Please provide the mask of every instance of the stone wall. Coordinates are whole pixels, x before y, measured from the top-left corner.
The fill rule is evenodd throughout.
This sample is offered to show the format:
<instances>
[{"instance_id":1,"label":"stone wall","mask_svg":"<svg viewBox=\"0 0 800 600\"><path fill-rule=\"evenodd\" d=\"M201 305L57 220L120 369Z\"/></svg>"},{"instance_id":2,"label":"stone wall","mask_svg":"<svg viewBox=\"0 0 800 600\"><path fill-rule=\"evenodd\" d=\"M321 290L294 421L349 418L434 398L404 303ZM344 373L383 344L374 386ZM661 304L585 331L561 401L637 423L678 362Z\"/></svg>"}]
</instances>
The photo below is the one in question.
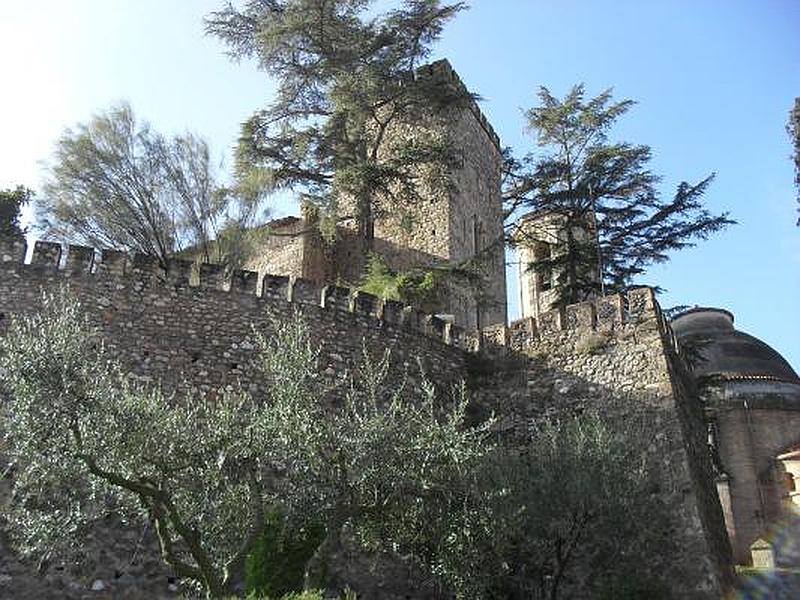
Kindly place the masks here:
<instances>
[{"instance_id":1,"label":"stone wall","mask_svg":"<svg viewBox=\"0 0 800 600\"><path fill-rule=\"evenodd\" d=\"M456 263L474 259L474 266L480 270L484 281L480 302L480 316L463 321L465 328L507 323L503 211L500 195L502 158L498 141L492 130L486 130L486 118L475 108L453 117L448 124L449 137L462 158L462 166L451 175L454 189L449 200L449 259Z\"/></svg>"},{"instance_id":2,"label":"stone wall","mask_svg":"<svg viewBox=\"0 0 800 600\"><path fill-rule=\"evenodd\" d=\"M477 393L486 410L495 410L500 416L499 428L524 444L539 419L578 414L589 409L599 411L606 420L629 430L632 436L653 435L647 446L648 464L658 483L658 501L666 504L675 524L664 540L664 547L652 548L652 554L642 557L642 572L652 572L670 584L675 598L715 598L733 585L732 559L721 509L714 484L701 405L667 325L648 287L630 292L629 296L614 295L567 307L565 311L541 312L538 320L524 319L505 327L489 328L483 332L483 346L489 355L513 365L509 370L485 383Z\"/></svg>"},{"instance_id":3,"label":"stone wall","mask_svg":"<svg viewBox=\"0 0 800 600\"><path fill-rule=\"evenodd\" d=\"M265 275L259 285L256 273L240 270L226 283L219 267L204 265L198 286L189 285L191 263L174 260L165 274L147 257L104 251L97 260L92 249L70 246L63 261L58 244L36 243L31 264L21 264L24 247L0 247L0 335L13 316L36 310L43 290L52 291L65 284L80 298L91 321L100 328L112 353L139 378L160 382L167 390L191 387L207 394L218 394L223 388L240 386L258 393L263 385L252 365L255 352L252 327L269 334L271 319L286 320L298 310L307 320L322 349L321 367L332 380L342 380L355 363L364 345L376 351L391 348L397 368L414 370L419 359L433 380L443 383L469 375L467 353L481 348L508 366L474 392L475 406L497 411L499 432L525 442L538 418L578 413L589 408L601 409L611 418L631 425L647 422L658 427L647 450L660 482L659 493L674 515L675 527L665 535L664 547L643 558L643 569L654 571L673 586L675 598L712 598L728 587L730 576L730 553L710 470L703 419L690 381L686 380L669 330L649 289L635 290L626 297L610 296L517 322L486 329L480 337L399 304L333 286L322 287L308 280ZM121 597L123 588L134 594L137 578L153 582L151 597L171 593L169 574L152 559L143 571L124 571L119 561L136 547L113 552L100 546L90 558L104 567L71 575L69 569L61 569L59 589L71 590L62 597L80 597L100 578L104 587L95 597ZM50 585L3 548L0 565L0 593L19 581ZM138 534L123 534L131 544Z\"/></svg>"},{"instance_id":4,"label":"stone wall","mask_svg":"<svg viewBox=\"0 0 800 600\"><path fill-rule=\"evenodd\" d=\"M119 252L105 251L96 265L92 249L71 246L59 269L60 245L37 242L29 266L12 259L0 264L0 311L7 319L17 313L37 310L43 289L53 291L66 284L81 301L91 321L101 329L110 352L131 372L145 380L160 381L166 389L177 389L188 385L210 394L234 386L257 390L261 382L252 362L255 356L254 329L268 333L272 321L289 319L297 311L308 321L313 336L321 341L323 369L340 378L356 363L364 344L375 350L391 349L396 364L413 366L420 357L434 380L445 380L463 366L463 354L454 344L458 329L396 303L333 286L322 287L310 280L264 275L259 291L256 272L238 271L226 282L218 265L202 265L199 286L190 286L191 262L173 261L167 274L162 274L153 259L139 254L131 259ZM15 250L15 260L23 250Z\"/></svg>"},{"instance_id":5,"label":"stone wall","mask_svg":"<svg viewBox=\"0 0 800 600\"><path fill-rule=\"evenodd\" d=\"M364 346L375 352L391 349L396 379L407 369L412 379L419 377L418 360L433 380L444 384L463 373L464 352L455 345L459 332L451 326L393 302L384 302L367 294L351 294L347 288L321 287L310 280L265 276L259 286L256 272L238 271L227 283L217 265L203 265L198 286L189 285L192 263L174 260L164 274L149 257L104 251L98 260L93 249L71 246L62 261L60 245L39 242L35 246L31 264L23 264L24 245L0 246L0 336L16 316L38 310L43 291L55 292L65 284L78 297L91 322L100 329L108 349L138 379L161 383L167 392L191 389L210 396L237 387L259 394L263 384L253 362L256 352L253 328L269 335L272 321L290 319L296 310L304 316L321 351L321 368L333 383L345 381L347 373L356 365ZM41 565L21 561L11 550L0 526L0 598L159 598L179 595L175 579L159 558L151 530L102 523L88 533L85 542L71 558ZM7 500L11 481L0 479L0 509Z\"/></svg>"}]
</instances>

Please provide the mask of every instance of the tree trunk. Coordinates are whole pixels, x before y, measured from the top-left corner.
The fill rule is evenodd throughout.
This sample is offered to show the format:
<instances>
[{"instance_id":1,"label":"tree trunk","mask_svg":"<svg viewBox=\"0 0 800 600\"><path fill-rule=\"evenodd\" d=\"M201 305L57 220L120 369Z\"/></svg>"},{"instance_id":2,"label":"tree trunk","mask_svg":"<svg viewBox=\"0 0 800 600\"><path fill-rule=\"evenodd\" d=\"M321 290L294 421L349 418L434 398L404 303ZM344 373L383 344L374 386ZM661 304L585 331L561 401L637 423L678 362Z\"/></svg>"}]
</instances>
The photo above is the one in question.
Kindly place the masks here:
<instances>
[{"instance_id":1,"label":"tree trunk","mask_svg":"<svg viewBox=\"0 0 800 600\"><path fill-rule=\"evenodd\" d=\"M304 586L306 590L321 589L325 589L330 577L330 563L333 557L340 553L342 547L341 534L344 522L337 519L326 527L327 532L323 541L314 553L307 566L304 578Z\"/></svg>"}]
</instances>

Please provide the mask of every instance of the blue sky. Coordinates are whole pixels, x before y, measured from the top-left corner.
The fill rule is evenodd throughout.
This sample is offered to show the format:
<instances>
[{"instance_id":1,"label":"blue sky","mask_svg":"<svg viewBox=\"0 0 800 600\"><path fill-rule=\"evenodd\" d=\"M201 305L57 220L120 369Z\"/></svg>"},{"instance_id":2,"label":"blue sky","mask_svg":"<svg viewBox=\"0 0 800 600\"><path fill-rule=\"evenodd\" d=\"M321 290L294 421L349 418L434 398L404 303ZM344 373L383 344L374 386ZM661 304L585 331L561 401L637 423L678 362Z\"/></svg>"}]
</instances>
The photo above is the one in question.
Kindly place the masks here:
<instances>
[{"instance_id":1,"label":"blue sky","mask_svg":"<svg viewBox=\"0 0 800 600\"><path fill-rule=\"evenodd\" d=\"M800 228L793 227L796 218L790 146L784 127L794 96L800 95L800 3L796 0L677 0L665 1L477 0L447 28L432 58L448 57L469 87L484 98L482 107L504 143L521 154L534 148L524 132L521 110L534 104L537 87L543 84L560 96L574 83L584 82L590 95L612 86L616 99L630 98L639 102L612 133L612 137L652 146L654 171L662 175L661 193L671 196L680 180L696 181L713 171L718 175L706 198L713 211L729 211L740 224L650 270L643 282L663 286L662 305L694 304L724 307L734 312L738 327L770 343L800 370ZM269 102L274 87L252 64L229 62L217 40L202 36L202 16L222 5L222 0L28 0L5 4L0 22L0 80L5 84L0 99L0 188L22 183L37 189L43 164L62 130L123 99L130 101L135 111L163 132L195 131L207 137L220 157L229 163L240 121ZM517 314L516 269L511 269L509 297L511 318ZM283 201L275 210L279 213L292 209Z\"/></svg>"}]
</instances>

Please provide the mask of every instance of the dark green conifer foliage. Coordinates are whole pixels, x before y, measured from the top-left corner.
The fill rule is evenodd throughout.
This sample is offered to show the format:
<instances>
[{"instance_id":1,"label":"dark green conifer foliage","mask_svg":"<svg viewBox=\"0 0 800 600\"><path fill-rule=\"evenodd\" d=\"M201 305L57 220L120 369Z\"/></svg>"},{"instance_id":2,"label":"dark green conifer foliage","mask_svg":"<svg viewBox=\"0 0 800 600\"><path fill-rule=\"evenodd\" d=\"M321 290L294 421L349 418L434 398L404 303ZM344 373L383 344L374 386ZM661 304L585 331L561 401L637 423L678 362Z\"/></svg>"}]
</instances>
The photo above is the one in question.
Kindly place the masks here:
<instances>
[{"instance_id":1,"label":"dark green conifer foliage","mask_svg":"<svg viewBox=\"0 0 800 600\"><path fill-rule=\"evenodd\" d=\"M322 207L329 218L322 218L323 232L332 237L336 218L354 218L360 235L369 250L375 220L387 211L399 210L423 199L422 189L446 184L446 173L454 158L449 143L440 136L393 136L401 124L419 124L438 111L464 104L472 98L464 88L438 76L414 76L427 59L445 24L465 7L463 3L444 4L438 0L404 0L399 8L376 14L371 0L249 0L240 11L230 5L206 18L207 31L225 41L233 58L253 58L279 85L274 102L244 123L238 151L238 171L242 178L255 180L273 190L296 190L303 201Z\"/></svg>"},{"instance_id":2,"label":"dark green conifer foliage","mask_svg":"<svg viewBox=\"0 0 800 600\"><path fill-rule=\"evenodd\" d=\"M792 155L795 171L795 176L794 180L797 190L798 213L800 213L800 97L795 98L793 107L789 114L789 119L787 125L787 130L793 145L793 151ZM800 214L797 221L797 226L800 226Z\"/></svg>"},{"instance_id":3,"label":"dark green conifer foliage","mask_svg":"<svg viewBox=\"0 0 800 600\"><path fill-rule=\"evenodd\" d=\"M563 99L556 98L546 87L539 88L539 105L526 112L528 127L544 152L521 161L507 160L508 173L504 195L510 204L509 213L521 208L555 216L564 224L561 248L539 264L554 273L560 294L558 305L579 302L594 293L623 290L650 265L668 260L670 252L688 247L733 223L726 213L715 215L704 208L702 198L713 179L713 174L694 184L681 182L672 200L662 200L656 188L660 178L649 170L650 146L608 141L608 134L614 123L634 105L632 100L613 102L610 89L587 101L583 85L575 85ZM548 241L547 232L533 228L524 235L526 243Z\"/></svg>"},{"instance_id":4,"label":"dark green conifer foliage","mask_svg":"<svg viewBox=\"0 0 800 600\"><path fill-rule=\"evenodd\" d=\"M20 223L21 214L21 210L23 206L29 203L33 195L32 191L20 185L13 189L0 190L0 237L19 237L23 236L25 232Z\"/></svg>"}]
</instances>

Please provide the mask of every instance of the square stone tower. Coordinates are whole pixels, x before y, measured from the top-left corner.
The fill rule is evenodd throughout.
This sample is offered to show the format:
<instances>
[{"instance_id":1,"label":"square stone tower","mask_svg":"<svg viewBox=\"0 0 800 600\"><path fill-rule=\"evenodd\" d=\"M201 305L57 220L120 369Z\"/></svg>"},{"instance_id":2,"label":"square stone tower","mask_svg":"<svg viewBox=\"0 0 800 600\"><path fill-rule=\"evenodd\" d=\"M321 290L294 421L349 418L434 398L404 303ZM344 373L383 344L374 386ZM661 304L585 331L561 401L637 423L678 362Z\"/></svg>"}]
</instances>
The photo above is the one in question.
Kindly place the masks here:
<instances>
[{"instance_id":1,"label":"square stone tower","mask_svg":"<svg viewBox=\"0 0 800 600\"><path fill-rule=\"evenodd\" d=\"M450 184L448 192L431 192L430 200L411 207L402 215L389 212L376 220L374 250L383 257L389 267L398 270L421 266L462 266L478 276L470 283L451 277L447 282L440 313L452 315L457 325L470 329L505 323L507 319L503 216L500 186L502 159L499 138L475 102L470 102L466 108L452 109L445 115L435 117L425 125L404 127L400 135L431 135L431 129L447 137L458 155L458 166L449 173ZM442 60L423 67L417 76L445 78L454 85L465 86L447 60Z\"/></svg>"},{"instance_id":2,"label":"square stone tower","mask_svg":"<svg viewBox=\"0 0 800 600\"><path fill-rule=\"evenodd\" d=\"M593 255L587 264L579 266L576 275L584 287L601 291L599 265L594 255L598 248L593 218L572 223L570 236L567 228L571 218L564 211L535 211L522 216L518 221L514 235L519 260L520 306L522 318L530 317L537 319L539 315L556 307L566 276L563 259L568 251L570 243L581 251ZM577 300L588 300L592 294Z\"/></svg>"},{"instance_id":3,"label":"square stone tower","mask_svg":"<svg viewBox=\"0 0 800 600\"><path fill-rule=\"evenodd\" d=\"M438 113L432 108L429 116L423 115L416 123L394 123L384 136L409 138L440 135L448 141L456 156L456 165L445 174L448 184L442 189L416 189L422 202L389 204L376 210L373 239L368 250L365 240L359 236L353 219L343 219L337 226L337 242L328 246L320 237L317 224L308 211L299 219L282 219L271 224L272 237L246 266L263 274L289 275L310 279L322 284L358 285L364 274L369 251L379 255L389 268L397 272L415 269L440 269L447 272L435 311L438 315L449 315L457 326L472 330L490 325L505 324L507 317L503 216L500 186L502 158L498 136L473 100L467 104ZM441 60L421 68L415 76L439 78L465 91L464 85L447 60ZM354 208L344 199L340 199L340 215L354 215Z\"/></svg>"}]
</instances>

